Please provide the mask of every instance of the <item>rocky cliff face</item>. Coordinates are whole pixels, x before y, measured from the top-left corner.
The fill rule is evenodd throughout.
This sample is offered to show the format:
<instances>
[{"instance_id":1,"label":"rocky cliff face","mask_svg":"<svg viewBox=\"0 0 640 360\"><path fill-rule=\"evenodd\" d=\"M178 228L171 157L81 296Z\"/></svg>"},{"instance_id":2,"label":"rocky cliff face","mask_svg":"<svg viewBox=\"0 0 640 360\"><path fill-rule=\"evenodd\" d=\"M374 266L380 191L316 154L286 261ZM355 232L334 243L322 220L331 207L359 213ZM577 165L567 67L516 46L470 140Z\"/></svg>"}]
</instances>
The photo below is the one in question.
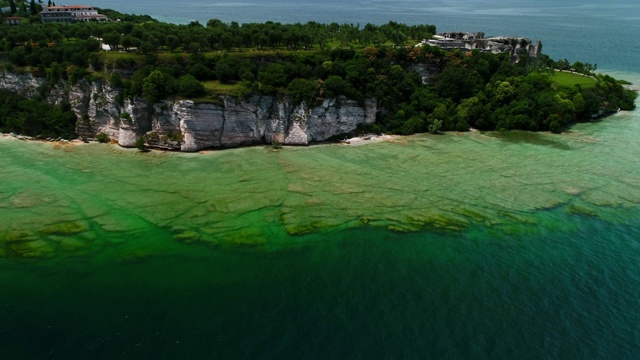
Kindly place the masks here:
<instances>
[{"instance_id":1,"label":"rocky cliff face","mask_svg":"<svg viewBox=\"0 0 640 360\"><path fill-rule=\"evenodd\" d=\"M288 145L307 145L313 142L324 141L334 136L353 132L359 124L371 124L375 121L377 109L375 99L367 100L363 106L347 98L327 99L319 106L309 107L304 103L297 105L291 104L287 98L279 99L269 96L253 96L240 100L223 96L220 104L206 103L195 103L189 100L166 100L150 105L144 99L138 98L131 100L117 101L121 91L112 87L106 81L84 82L71 86L62 81L46 91L41 90L46 81L27 74L6 73L0 76L0 87L27 96L33 96L39 93L48 93L47 98L51 103L69 102L78 117L77 132L79 136L94 137L102 132L125 147L133 146L138 138L143 137L149 146L184 151L195 151L206 148L228 148L246 145L277 142Z\"/></svg>"}]
</instances>

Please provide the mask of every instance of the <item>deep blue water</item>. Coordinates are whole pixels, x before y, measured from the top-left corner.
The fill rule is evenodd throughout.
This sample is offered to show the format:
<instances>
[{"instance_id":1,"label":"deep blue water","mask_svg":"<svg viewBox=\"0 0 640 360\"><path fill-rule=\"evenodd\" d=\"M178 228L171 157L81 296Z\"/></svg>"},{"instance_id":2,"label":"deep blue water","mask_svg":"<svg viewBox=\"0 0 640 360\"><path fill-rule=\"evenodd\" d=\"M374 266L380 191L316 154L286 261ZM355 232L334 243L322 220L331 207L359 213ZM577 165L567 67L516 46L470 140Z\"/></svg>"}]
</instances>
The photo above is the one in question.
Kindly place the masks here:
<instances>
[{"instance_id":1,"label":"deep blue water","mask_svg":"<svg viewBox=\"0 0 640 360\"><path fill-rule=\"evenodd\" d=\"M343 231L326 235L310 246L282 252L222 251L201 246L140 260L74 258L50 260L43 264L25 264L2 279L1 353L5 359L134 358L259 358L263 359L302 358L582 359L636 359L640 354L640 313L636 310L640 293L640 230L638 220L620 226L572 217L563 220L579 223L575 231L541 231L511 235L487 233L485 229L474 229L464 237L433 233L400 234L366 228ZM11 263L0 268L7 274Z\"/></svg>"}]
</instances>

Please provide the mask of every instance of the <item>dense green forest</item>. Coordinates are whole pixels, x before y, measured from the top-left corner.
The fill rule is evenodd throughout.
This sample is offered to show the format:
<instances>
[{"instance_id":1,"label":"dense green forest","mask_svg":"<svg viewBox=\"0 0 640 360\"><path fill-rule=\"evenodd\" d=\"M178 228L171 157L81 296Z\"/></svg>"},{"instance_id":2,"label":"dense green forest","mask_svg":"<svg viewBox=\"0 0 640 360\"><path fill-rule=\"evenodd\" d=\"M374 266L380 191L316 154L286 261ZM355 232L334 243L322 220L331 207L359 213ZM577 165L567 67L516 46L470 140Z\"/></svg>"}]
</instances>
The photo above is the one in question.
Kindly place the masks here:
<instances>
[{"instance_id":1,"label":"dense green forest","mask_svg":"<svg viewBox=\"0 0 640 360\"><path fill-rule=\"evenodd\" d=\"M47 87L63 79L71 84L84 80L103 79L122 89L121 100L140 96L153 103L166 98L188 98L201 102L218 102L220 95L244 97L253 94L287 96L295 103L317 104L324 99L342 95L359 102L375 97L379 109L377 122L366 131L405 134L443 130L507 130L511 129L560 131L570 124L621 109L633 109L636 93L626 89L612 77L593 73L596 67L582 62L554 61L545 55L530 59L523 53L518 63L512 63L509 54L494 54L478 51L446 51L436 47L414 45L436 33L434 25L407 25L391 22L383 25L321 24L315 22L290 24L270 22L241 24L210 20L205 25L195 22L185 25L161 23L147 16L127 15L110 10L99 10L113 20L107 23L41 24L37 15L28 15L20 26L0 25L0 66L2 71L27 72L48 80L40 92L41 99L47 96ZM26 131L27 126L1 115L0 131ZM555 71L569 70L583 74L588 81L559 80ZM419 75L418 68L429 75L424 79ZM103 50L102 44L108 45L111 50Z\"/></svg>"},{"instance_id":2,"label":"dense green forest","mask_svg":"<svg viewBox=\"0 0 640 360\"><path fill-rule=\"evenodd\" d=\"M5 90L0 90L0 127L23 135L32 136L40 136L43 138L52 137L50 138L61 137L67 139L71 139L75 137L75 125L77 120L75 114L71 111L68 102L57 106L51 105L43 101L32 100Z\"/></svg>"}]
</instances>

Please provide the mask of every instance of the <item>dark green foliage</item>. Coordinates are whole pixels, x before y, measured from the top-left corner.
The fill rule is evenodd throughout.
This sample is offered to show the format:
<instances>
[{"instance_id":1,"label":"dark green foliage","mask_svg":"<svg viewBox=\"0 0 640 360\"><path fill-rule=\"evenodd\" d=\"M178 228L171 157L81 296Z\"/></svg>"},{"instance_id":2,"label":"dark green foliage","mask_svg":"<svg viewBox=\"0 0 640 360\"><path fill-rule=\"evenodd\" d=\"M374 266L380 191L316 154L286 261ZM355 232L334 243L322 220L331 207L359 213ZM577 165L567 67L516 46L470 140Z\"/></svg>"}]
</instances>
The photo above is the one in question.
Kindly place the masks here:
<instances>
[{"instance_id":1,"label":"dark green foliage","mask_svg":"<svg viewBox=\"0 0 640 360\"><path fill-rule=\"evenodd\" d=\"M117 32L115 30L106 33L102 35L103 42L111 47L112 49L117 50L119 46L121 39L121 35Z\"/></svg>"},{"instance_id":2,"label":"dark green foliage","mask_svg":"<svg viewBox=\"0 0 640 360\"><path fill-rule=\"evenodd\" d=\"M287 74L283 65L278 63L270 64L265 67L259 71L258 76L258 81L260 82L262 90L266 93L273 93L274 89L286 86L288 81L287 80Z\"/></svg>"},{"instance_id":3,"label":"dark green foliage","mask_svg":"<svg viewBox=\"0 0 640 360\"><path fill-rule=\"evenodd\" d=\"M482 88L484 84L479 74L474 70L459 66L452 65L454 66L447 66L443 72L439 74L434 85L435 89L442 98L450 98L456 102L474 95Z\"/></svg>"},{"instance_id":4,"label":"dark green foliage","mask_svg":"<svg viewBox=\"0 0 640 360\"><path fill-rule=\"evenodd\" d=\"M637 92L625 89L613 78L611 76L599 74L597 77L596 89L601 95L605 106L604 111L616 111L617 109L626 110L630 110L635 108L634 102L637 96Z\"/></svg>"},{"instance_id":5,"label":"dark green foliage","mask_svg":"<svg viewBox=\"0 0 640 360\"><path fill-rule=\"evenodd\" d=\"M68 105L64 108L57 106L50 105L41 101L28 99L4 90L0 90L0 132L13 132L29 136L60 137L67 139L71 139L75 137L75 128L77 119L74 113L70 109Z\"/></svg>"},{"instance_id":6,"label":"dark green foliage","mask_svg":"<svg viewBox=\"0 0 640 360\"><path fill-rule=\"evenodd\" d=\"M139 47L139 52L146 55L154 53L156 51L156 47L154 46L152 42L146 41L142 41Z\"/></svg>"},{"instance_id":7,"label":"dark green foliage","mask_svg":"<svg viewBox=\"0 0 640 360\"><path fill-rule=\"evenodd\" d=\"M196 62L187 67L186 71L194 77L199 80L204 80L208 79L212 77L213 73L206 65L200 62Z\"/></svg>"},{"instance_id":8,"label":"dark green foliage","mask_svg":"<svg viewBox=\"0 0 640 360\"><path fill-rule=\"evenodd\" d=\"M305 102L309 105L315 104L316 100L319 96L319 89L318 85L315 81L306 79L295 79L288 85L287 92L291 99L294 104Z\"/></svg>"},{"instance_id":9,"label":"dark green foliage","mask_svg":"<svg viewBox=\"0 0 640 360\"><path fill-rule=\"evenodd\" d=\"M149 150L146 145L144 137L141 137L137 139L134 146L139 150L142 152L149 152Z\"/></svg>"},{"instance_id":10,"label":"dark green foliage","mask_svg":"<svg viewBox=\"0 0 640 360\"><path fill-rule=\"evenodd\" d=\"M17 7L15 1L16 0L9 0L10 10L11 14L15 14L17 11Z\"/></svg>"},{"instance_id":11,"label":"dark green foliage","mask_svg":"<svg viewBox=\"0 0 640 360\"><path fill-rule=\"evenodd\" d=\"M442 128L442 121L437 119L436 118L428 127L428 131L433 134L437 134L439 133L441 128Z\"/></svg>"},{"instance_id":12,"label":"dark green foliage","mask_svg":"<svg viewBox=\"0 0 640 360\"><path fill-rule=\"evenodd\" d=\"M426 123L426 119L422 116L413 116L406 120L402 126L398 131L398 133L405 134L411 134L423 132L427 129Z\"/></svg>"},{"instance_id":13,"label":"dark green foliage","mask_svg":"<svg viewBox=\"0 0 640 360\"><path fill-rule=\"evenodd\" d=\"M397 70L389 73L394 79L391 83L396 85L382 87L385 91L378 91L379 103L389 110L380 120L378 128L384 131L404 134L423 131L434 128L436 119L441 121L442 130L464 131L472 127L484 130L502 130L519 129L535 131L546 130L558 132L577 121L587 121L597 115L621 109L633 109L636 93L625 89L614 79L605 75L598 75L596 88L584 89L578 87L560 88L552 82L546 71L525 73L520 65L511 63L501 55L474 53L462 54L453 52L447 54L445 61L429 56L424 59L420 53L411 55L428 63L430 59L443 70L434 78L432 87L413 86L414 91L408 96L401 95L403 87L411 88L409 80L402 81ZM390 103L384 103L385 99L395 99L395 107Z\"/></svg>"},{"instance_id":14,"label":"dark green foliage","mask_svg":"<svg viewBox=\"0 0 640 360\"><path fill-rule=\"evenodd\" d=\"M127 123L131 123L132 121L130 114L126 112L122 112L119 117L125 122Z\"/></svg>"},{"instance_id":15,"label":"dark green foliage","mask_svg":"<svg viewBox=\"0 0 640 360\"><path fill-rule=\"evenodd\" d=\"M336 97L342 95L346 95L349 91L349 83L344 80L341 76L336 75L332 75L327 78L324 83L324 95L329 98Z\"/></svg>"},{"instance_id":16,"label":"dark green foliage","mask_svg":"<svg viewBox=\"0 0 640 360\"><path fill-rule=\"evenodd\" d=\"M257 66L249 61L240 61L237 65L237 74L240 81L252 82L256 80L256 72Z\"/></svg>"},{"instance_id":17,"label":"dark green foliage","mask_svg":"<svg viewBox=\"0 0 640 360\"><path fill-rule=\"evenodd\" d=\"M117 69L131 71L135 69L136 65L136 63L134 59L130 58L118 58L115 63L115 66Z\"/></svg>"},{"instance_id":18,"label":"dark green foliage","mask_svg":"<svg viewBox=\"0 0 640 360\"><path fill-rule=\"evenodd\" d=\"M201 96L205 93L203 84L191 75L185 75L180 78L178 82L179 84L179 89L178 91L181 96L186 97L197 97Z\"/></svg>"},{"instance_id":19,"label":"dark green foliage","mask_svg":"<svg viewBox=\"0 0 640 360\"><path fill-rule=\"evenodd\" d=\"M178 130L179 131L174 131L176 132L171 131L167 134L163 136L163 139L166 140L177 142L181 142L182 140L182 133Z\"/></svg>"},{"instance_id":20,"label":"dark green foliage","mask_svg":"<svg viewBox=\"0 0 640 360\"><path fill-rule=\"evenodd\" d=\"M68 67L67 68L67 72L66 70L67 78L70 84L74 84L84 77L85 76L89 74L89 73L84 67L80 67L72 65Z\"/></svg>"},{"instance_id":21,"label":"dark green foliage","mask_svg":"<svg viewBox=\"0 0 640 360\"><path fill-rule=\"evenodd\" d=\"M230 57L225 57L216 63L215 71L215 75L218 80L223 83L230 83L237 80L237 76L238 72L236 67L237 61Z\"/></svg>"},{"instance_id":22,"label":"dark green foliage","mask_svg":"<svg viewBox=\"0 0 640 360\"><path fill-rule=\"evenodd\" d=\"M129 51L131 47L139 47L141 42L140 39L137 38L128 34L122 37L121 41L121 45L125 51Z\"/></svg>"},{"instance_id":23,"label":"dark green foliage","mask_svg":"<svg viewBox=\"0 0 640 360\"><path fill-rule=\"evenodd\" d=\"M132 98L135 96L141 96L143 88L143 82L146 77L153 71L154 67L152 66L145 66L135 71L130 78L130 79L123 81L124 89L124 96L127 98Z\"/></svg>"},{"instance_id":24,"label":"dark green foliage","mask_svg":"<svg viewBox=\"0 0 640 360\"><path fill-rule=\"evenodd\" d=\"M33 15L37 14L38 13L38 9L34 0L31 0L29 10L30 8L30 14Z\"/></svg>"},{"instance_id":25,"label":"dark green foliage","mask_svg":"<svg viewBox=\"0 0 640 360\"><path fill-rule=\"evenodd\" d=\"M143 79L142 88L142 94L146 100L152 103L163 99L170 95L174 94L176 92L177 84L176 79L172 76L165 73L159 70L153 70L147 77Z\"/></svg>"},{"instance_id":26,"label":"dark green foliage","mask_svg":"<svg viewBox=\"0 0 640 360\"><path fill-rule=\"evenodd\" d=\"M122 88L123 86L123 81L121 76L118 72L114 72L111 76L110 81L111 85L116 88Z\"/></svg>"},{"instance_id":27,"label":"dark green foliage","mask_svg":"<svg viewBox=\"0 0 640 360\"><path fill-rule=\"evenodd\" d=\"M101 133L96 136L96 140L101 143L105 143L109 141L109 139L108 135L104 133Z\"/></svg>"},{"instance_id":28,"label":"dark green foliage","mask_svg":"<svg viewBox=\"0 0 640 360\"><path fill-rule=\"evenodd\" d=\"M126 15L107 10L100 10L111 18L122 21L99 24L86 23L68 24L34 24L18 27L0 27L1 58L6 58L5 69L25 70L38 77L46 77L47 83L38 91L44 99L49 88L62 79L72 83L109 74L112 85L123 90L116 100L121 106L125 99L141 96L152 103L177 95L187 98L209 96L201 82L207 82L208 91L224 91L231 87L236 94L263 93L289 97L293 104L304 102L311 106L326 99L345 96L362 104L369 99L377 99L378 119L372 130L406 134L442 130L467 130L471 127L486 130L515 129L560 131L570 124L621 109L633 109L636 93L625 89L611 77L598 74L596 86L588 88L561 86L550 81L549 72L556 68L592 75L597 66L579 62L571 64L566 60L555 62L546 56L512 64L508 54L455 51L450 52L434 47L414 47L415 43L434 34L436 28L431 25L410 26L393 22L382 25L322 24L311 22L306 24L256 23L240 24L211 20L204 26L196 22L185 25L160 23L146 16ZM97 38L123 52L103 55ZM416 68L426 69L425 85Z\"/></svg>"},{"instance_id":29,"label":"dark green foliage","mask_svg":"<svg viewBox=\"0 0 640 360\"><path fill-rule=\"evenodd\" d=\"M91 53L89 56L89 63L93 69L94 71L98 71L102 70L102 67L103 65L96 53Z\"/></svg>"}]
</instances>

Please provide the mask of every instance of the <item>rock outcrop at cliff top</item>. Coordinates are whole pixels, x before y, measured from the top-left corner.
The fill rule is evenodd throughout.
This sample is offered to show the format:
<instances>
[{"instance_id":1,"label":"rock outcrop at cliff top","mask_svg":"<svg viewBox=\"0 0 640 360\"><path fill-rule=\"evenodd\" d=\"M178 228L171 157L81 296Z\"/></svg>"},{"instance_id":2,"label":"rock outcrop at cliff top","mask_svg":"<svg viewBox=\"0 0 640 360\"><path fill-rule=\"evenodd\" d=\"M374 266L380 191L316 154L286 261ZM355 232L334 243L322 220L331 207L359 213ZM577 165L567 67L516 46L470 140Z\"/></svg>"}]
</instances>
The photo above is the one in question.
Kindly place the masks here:
<instances>
[{"instance_id":1,"label":"rock outcrop at cliff top","mask_svg":"<svg viewBox=\"0 0 640 360\"><path fill-rule=\"evenodd\" d=\"M166 100L150 105L143 98L127 99L120 103L116 101L122 90L112 88L108 82L99 80L93 82L81 81L73 87L62 81L48 90L48 101L56 104L67 100L78 117L77 132L79 136L94 137L102 132L122 146L133 147L139 137L144 137L148 145L172 150L193 151L208 148L227 148L276 142L287 145L304 145L329 139L335 136L352 132L361 124L372 124L376 118L377 107L375 99L368 99L363 107L355 101L342 97L326 99L319 106L309 107L305 104L291 104L288 98L281 99L271 96L251 96L241 100L223 96L220 104L206 103L195 103L189 100ZM0 87L27 96L37 95L46 80L26 74L5 73L0 79Z\"/></svg>"}]
</instances>

